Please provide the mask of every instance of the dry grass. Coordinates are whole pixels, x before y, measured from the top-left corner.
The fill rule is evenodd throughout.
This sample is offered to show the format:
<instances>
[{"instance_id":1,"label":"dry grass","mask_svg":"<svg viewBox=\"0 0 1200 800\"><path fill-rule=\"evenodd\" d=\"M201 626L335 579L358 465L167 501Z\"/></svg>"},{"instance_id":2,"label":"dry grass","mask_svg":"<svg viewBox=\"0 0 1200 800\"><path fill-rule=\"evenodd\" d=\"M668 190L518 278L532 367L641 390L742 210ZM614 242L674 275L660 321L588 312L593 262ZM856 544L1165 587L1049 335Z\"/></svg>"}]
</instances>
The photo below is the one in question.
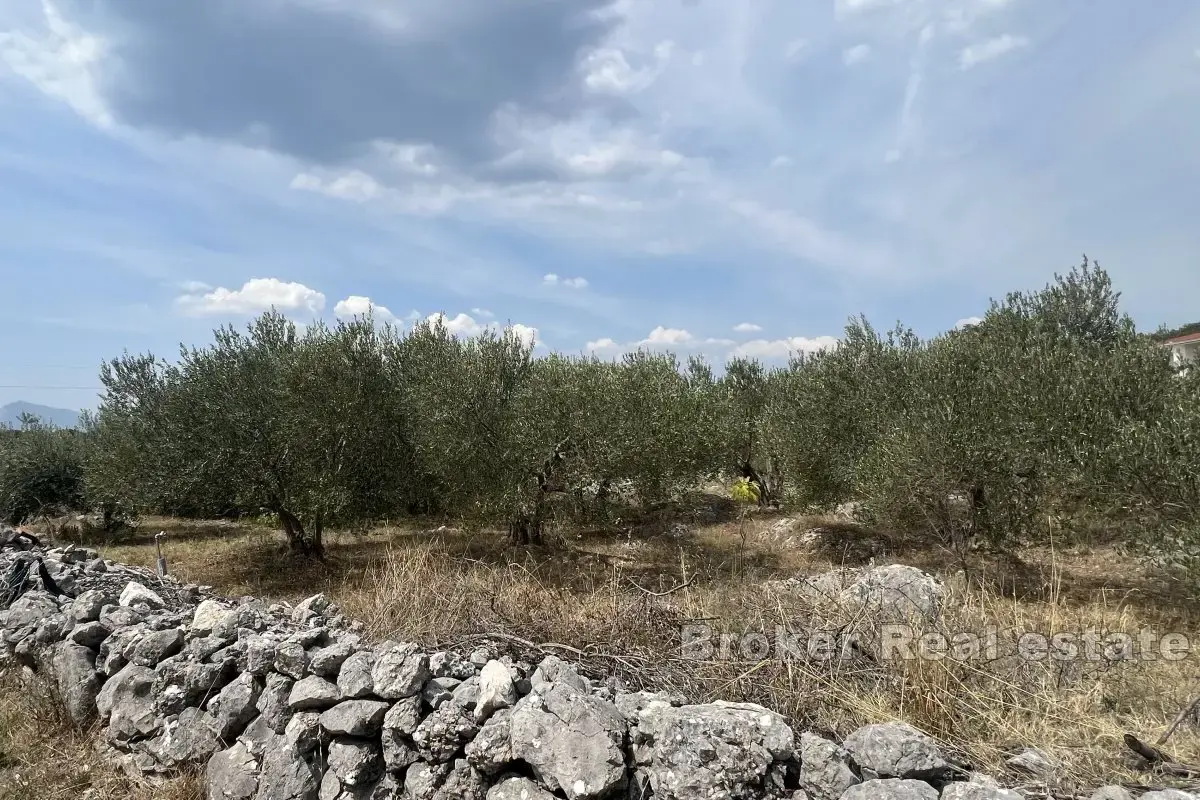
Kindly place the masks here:
<instances>
[{"instance_id":1,"label":"dry grass","mask_svg":"<svg viewBox=\"0 0 1200 800\"><path fill-rule=\"evenodd\" d=\"M201 800L204 796L199 778L194 775L173 779L158 788L144 781L135 781L122 774L96 750L97 732L92 729L79 730L72 726L52 688L39 679L23 677L16 669L0 670L0 798L7 800L182 800Z\"/></svg>"},{"instance_id":2,"label":"dry grass","mask_svg":"<svg viewBox=\"0 0 1200 800\"><path fill-rule=\"evenodd\" d=\"M502 536L383 526L360 535L331 535L327 565L298 563L279 557L277 534L260 527L151 519L130 542L102 547L107 558L153 567L153 532L167 530L164 548L172 573L189 582L212 585L228 594L294 600L323 590L375 635L445 646L490 632L581 650L583 663L598 674L613 674L632 686L678 689L694 700L725 699L760 702L787 714L797 725L841 735L866 722L902 719L919 726L970 758L982 770L1017 781L1002 765L1010 747L1039 746L1064 764L1066 788L1116 781L1166 783L1137 773L1125 756L1121 735L1130 732L1153 741L1200 691L1197 652L1180 661L1111 658L1033 661L1004 655L1020 632L1109 631L1136 633L1145 628L1196 636L1199 605L1164 578L1148 574L1103 545L1026 551L1020 560L976 555L969 575L956 571L954 558L828 519L800 520L796 530L821 526L836 532L821 547L803 545L804 537L766 517L697 527L691 536L658 535L641 538L602 532L575 532L545 549L513 550ZM992 660L923 660L880 663L862 658L835 661L685 659L681 654L681 626L699 620L728 633L815 630L857 632L869 646L881 623L821 599L781 590L769 581L826 571L844 562L860 563L868 557L916 565L942 575L953 592L943 618L926 630L950 634L996 628L1002 657ZM1194 724L1182 725L1167 746L1182 762L1200 763L1200 734ZM12 772L31 768L0 766L0 784Z\"/></svg>"}]
</instances>

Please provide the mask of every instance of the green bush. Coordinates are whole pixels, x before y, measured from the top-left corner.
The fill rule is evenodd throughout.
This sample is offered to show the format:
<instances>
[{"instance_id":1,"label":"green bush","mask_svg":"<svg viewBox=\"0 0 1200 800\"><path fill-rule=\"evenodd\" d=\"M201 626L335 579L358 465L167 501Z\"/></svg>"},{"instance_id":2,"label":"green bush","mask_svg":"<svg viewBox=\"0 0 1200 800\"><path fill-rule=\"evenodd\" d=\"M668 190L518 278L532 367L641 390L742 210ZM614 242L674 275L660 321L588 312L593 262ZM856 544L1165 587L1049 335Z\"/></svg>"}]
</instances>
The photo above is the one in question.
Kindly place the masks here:
<instances>
[{"instance_id":1,"label":"green bush","mask_svg":"<svg viewBox=\"0 0 1200 800\"><path fill-rule=\"evenodd\" d=\"M74 430L59 430L32 417L22 418L20 430L6 431L0 446L0 514L9 525L17 525L44 513L53 514L84 510L86 506L84 470L84 438Z\"/></svg>"}]
</instances>

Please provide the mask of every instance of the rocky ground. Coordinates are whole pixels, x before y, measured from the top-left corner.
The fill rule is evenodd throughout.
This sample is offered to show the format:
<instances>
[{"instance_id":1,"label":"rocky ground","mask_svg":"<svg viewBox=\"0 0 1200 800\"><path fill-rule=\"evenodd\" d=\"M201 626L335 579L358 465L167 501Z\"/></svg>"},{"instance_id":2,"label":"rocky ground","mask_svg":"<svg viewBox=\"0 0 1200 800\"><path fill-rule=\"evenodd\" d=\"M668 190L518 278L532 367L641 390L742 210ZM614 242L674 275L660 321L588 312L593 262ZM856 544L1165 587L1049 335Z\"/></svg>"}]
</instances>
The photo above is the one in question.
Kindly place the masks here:
<instances>
[{"instance_id":1,"label":"rocky ground","mask_svg":"<svg viewBox=\"0 0 1200 800\"><path fill-rule=\"evenodd\" d=\"M632 798L683 800L750 798L1008 800L1048 794L1001 787L907 724L865 725L839 742L792 728L783 717L760 705L716 702L697 705L665 693L628 692L616 681L596 679L570 663L493 642L473 650L428 652L403 641L372 642L322 594L293 605L217 596L209 587L188 585L103 559L94 551L71 546L50 549L18 543L0 553L0 667L52 682L75 723L100 722L100 747L128 773L161 780L188 768L202 769L208 798L248 800L522 800ZM1179 800L1193 796L1173 789L1143 793L1145 800ZM1094 800L1120 800L1129 791L1110 785L1095 791ZM1036 751L1019 755L1034 776L1041 766ZM928 585L922 599L934 598L936 588Z\"/></svg>"}]
</instances>

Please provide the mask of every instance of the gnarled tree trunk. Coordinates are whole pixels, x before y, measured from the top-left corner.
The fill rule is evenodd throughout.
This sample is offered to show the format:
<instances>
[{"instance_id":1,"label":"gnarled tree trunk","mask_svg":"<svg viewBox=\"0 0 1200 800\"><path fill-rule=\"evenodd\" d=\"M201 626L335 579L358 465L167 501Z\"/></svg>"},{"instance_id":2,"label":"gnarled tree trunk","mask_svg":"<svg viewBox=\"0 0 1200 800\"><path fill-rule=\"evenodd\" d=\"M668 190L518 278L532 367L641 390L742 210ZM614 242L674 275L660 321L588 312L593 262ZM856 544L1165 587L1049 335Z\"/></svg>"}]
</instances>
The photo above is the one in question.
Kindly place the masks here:
<instances>
[{"instance_id":1,"label":"gnarled tree trunk","mask_svg":"<svg viewBox=\"0 0 1200 800\"><path fill-rule=\"evenodd\" d=\"M523 511L516 514L509 524L509 534L512 544L517 545L543 544L543 530L546 500L551 493L564 491L565 487L555 478L556 470L566 459L572 448L569 437L557 444L550 455L543 463L542 470L534 474L537 484L532 502L532 511L527 513Z\"/></svg>"},{"instance_id":2,"label":"gnarled tree trunk","mask_svg":"<svg viewBox=\"0 0 1200 800\"><path fill-rule=\"evenodd\" d=\"M305 557L324 561L325 553L323 543L322 521L320 516L315 520L311 530L307 531L299 518L292 511L278 504L273 510L280 519L286 538L287 550L291 553Z\"/></svg>"}]
</instances>

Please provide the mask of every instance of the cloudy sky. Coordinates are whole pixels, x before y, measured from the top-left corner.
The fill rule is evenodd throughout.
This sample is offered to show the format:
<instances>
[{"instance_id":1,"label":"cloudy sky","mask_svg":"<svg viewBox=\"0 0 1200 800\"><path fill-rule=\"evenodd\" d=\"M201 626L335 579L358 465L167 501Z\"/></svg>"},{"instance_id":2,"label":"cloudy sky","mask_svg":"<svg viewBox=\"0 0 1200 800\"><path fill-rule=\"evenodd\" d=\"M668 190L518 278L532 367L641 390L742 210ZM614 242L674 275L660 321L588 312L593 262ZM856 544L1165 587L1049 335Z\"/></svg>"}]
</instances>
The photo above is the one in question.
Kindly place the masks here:
<instances>
[{"instance_id":1,"label":"cloudy sky","mask_svg":"<svg viewBox=\"0 0 1200 800\"><path fill-rule=\"evenodd\" d=\"M98 361L126 350L169 355L273 304L301 321L362 312L404 320L442 313L458 332L512 323L546 350L614 354L641 344L723 359L734 353L777 359L838 337L848 317L861 312L884 328L900 319L928 337L982 312L991 296L1042 285L1089 254L1111 273L1141 327L1200 319L1200 2L1175 0L582 0L5 0L0 5L0 282L8 303L0 337L0 403L19 398L72 408L94 404Z\"/></svg>"}]
</instances>

